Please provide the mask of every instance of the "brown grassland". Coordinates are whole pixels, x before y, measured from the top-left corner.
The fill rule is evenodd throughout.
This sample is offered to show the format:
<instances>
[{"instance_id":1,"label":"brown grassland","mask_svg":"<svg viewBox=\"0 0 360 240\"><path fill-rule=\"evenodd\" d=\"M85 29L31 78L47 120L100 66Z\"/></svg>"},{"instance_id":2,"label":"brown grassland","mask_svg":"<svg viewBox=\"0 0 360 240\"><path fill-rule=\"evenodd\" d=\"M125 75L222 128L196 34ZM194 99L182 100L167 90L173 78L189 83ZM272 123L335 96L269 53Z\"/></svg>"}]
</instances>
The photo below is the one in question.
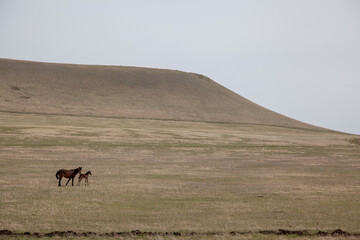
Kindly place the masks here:
<instances>
[{"instance_id":1,"label":"brown grassland","mask_svg":"<svg viewBox=\"0 0 360 240\"><path fill-rule=\"evenodd\" d=\"M18 61L0 58L0 110L14 112L60 114L83 116L115 117L145 119L189 120L194 121L232 123L250 123L292 127L311 128L315 127L278 114L256 104L223 87L207 77L197 74L171 70L117 66L97 66L44 63L24 61Z\"/></svg>"},{"instance_id":2,"label":"brown grassland","mask_svg":"<svg viewBox=\"0 0 360 240\"><path fill-rule=\"evenodd\" d=\"M259 231L304 230L311 232L341 230L350 233L360 233L360 147L359 136L330 131L291 119L264 108L234 93L202 75L177 71L116 66L95 66L42 63L0 59L0 230L8 230L18 234L28 232L34 235L6 235L0 232L0 239L18 239L39 238L33 233L50 234L55 231L95 232L99 234L88 236L66 236L77 239L215 239L349 239L357 236L312 236L263 234ZM82 166L84 173L90 170L89 185L57 187L56 170L71 169ZM103 234L135 231L164 233L159 235L125 235L112 237ZM250 233L231 235L232 231ZM57 235L50 239L61 239L65 236ZM166 231L179 234L165 235Z\"/></svg>"},{"instance_id":3,"label":"brown grassland","mask_svg":"<svg viewBox=\"0 0 360 240\"><path fill-rule=\"evenodd\" d=\"M146 231L212 232L274 230L280 229L303 230L333 230L339 228L348 232L359 232L360 220L360 146L356 140L357 136L319 129L308 129L268 126L256 124L226 124L189 121L151 120L12 113L0 112L0 229L23 232L79 231L108 232L139 230ZM56 170L63 168L74 168L83 166L83 172L91 170L93 174L89 179L89 185L57 187ZM218 235L216 239L289 239L297 236L260 235L255 233L241 236ZM123 239L180 239L175 236L128 236ZM215 239L205 235L193 237L189 236L184 239ZM311 237L311 239L334 239L329 237ZM92 237L92 239L112 239L112 237ZM14 240L27 238L14 235ZM297 237L297 239L308 239L308 237ZM350 239L344 236L336 239ZM75 239L88 239L82 236Z\"/></svg>"}]
</instances>

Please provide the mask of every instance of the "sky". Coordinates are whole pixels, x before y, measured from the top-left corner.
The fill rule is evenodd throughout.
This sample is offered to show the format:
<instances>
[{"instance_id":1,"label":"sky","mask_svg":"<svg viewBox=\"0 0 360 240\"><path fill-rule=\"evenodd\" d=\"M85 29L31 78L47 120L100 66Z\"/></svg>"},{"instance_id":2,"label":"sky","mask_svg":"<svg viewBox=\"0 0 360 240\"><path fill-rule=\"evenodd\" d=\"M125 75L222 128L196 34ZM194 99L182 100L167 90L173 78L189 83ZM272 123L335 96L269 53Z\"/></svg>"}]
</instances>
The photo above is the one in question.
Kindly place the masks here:
<instances>
[{"instance_id":1,"label":"sky","mask_svg":"<svg viewBox=\"0 0 360 240\"><path fill-rule=\"evenodd\" d=\"M271 110L301 121L326 128L360 135L360 0L224 0L86 0L63 0L59 1L41 0L0 0L0 58L4 58L63 63L134 66L172 69L203 74L240 95Z\"/></svg>"}]
</instances>

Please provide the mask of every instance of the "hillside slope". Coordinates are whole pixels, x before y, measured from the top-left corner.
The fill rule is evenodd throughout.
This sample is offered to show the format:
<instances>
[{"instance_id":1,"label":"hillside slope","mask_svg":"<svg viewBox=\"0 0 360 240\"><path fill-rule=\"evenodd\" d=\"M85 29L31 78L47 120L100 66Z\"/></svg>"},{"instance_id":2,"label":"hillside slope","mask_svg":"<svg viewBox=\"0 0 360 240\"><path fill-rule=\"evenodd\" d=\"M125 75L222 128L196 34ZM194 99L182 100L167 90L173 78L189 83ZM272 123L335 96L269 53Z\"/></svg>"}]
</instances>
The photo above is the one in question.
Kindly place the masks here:
<instances>
[{"instance_id":1,"label":"hillside slope","mask_svg":"<svg viewBox=\"0 0 360 240\"><path fill-rule=\"evenodd\" d=\"M278 114L262 107L225 88L208 78L198 74L169 70L116 66L99 66L64 64L44 63L4 59L0 59L0 111L58 114L135 118L186 120L197 121L261 124L291 127L310 128L314 127Z\"/></svg>"}]
</instances>

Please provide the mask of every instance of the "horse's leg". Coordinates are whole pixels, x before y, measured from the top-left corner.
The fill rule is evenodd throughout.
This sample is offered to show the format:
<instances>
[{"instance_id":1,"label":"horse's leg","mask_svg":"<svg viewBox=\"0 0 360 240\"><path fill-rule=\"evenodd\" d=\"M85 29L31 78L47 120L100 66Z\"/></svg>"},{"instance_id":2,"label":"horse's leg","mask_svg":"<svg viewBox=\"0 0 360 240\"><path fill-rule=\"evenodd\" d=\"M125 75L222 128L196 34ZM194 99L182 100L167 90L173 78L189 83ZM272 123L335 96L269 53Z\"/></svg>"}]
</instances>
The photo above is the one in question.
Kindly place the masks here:
<instances>
[{"instance_id":1,"label":"horse's leg","mask_svg":"<svg viewBox=\"0 0 360 240\"><path fill-rule=\"evenodd\" d=\"M76 185L80 186L81 178L78 179L78 184Z\"/></svg>"},{"instance_id":2,"label":"horse's leg","mask_svg":"<svg viewBox=\"0 0 360 240\"><path fill-rule=\"evenodd\" d=\"M66 187L71 179L70 177L66 184Z\"/></svg>"},{"instance_id":3,"label":"horse's leg","mask_svg":"<svg viewBox=\"0 0 360 240\"><path fill-rule=\"evenodd\" d=\"M72 186L74 186L74 177L72 177Z\"/></svg>"},{"instance_id":4,"label":"horse's leg","mask_svg":"<svg viewBox=\"0 0 360 240\"><path fill-rule=\"evenodd\" d=\"M61 181L62 177L59 177L59 182L58 186L61 186Z\"/></svg>"}]
</instances>

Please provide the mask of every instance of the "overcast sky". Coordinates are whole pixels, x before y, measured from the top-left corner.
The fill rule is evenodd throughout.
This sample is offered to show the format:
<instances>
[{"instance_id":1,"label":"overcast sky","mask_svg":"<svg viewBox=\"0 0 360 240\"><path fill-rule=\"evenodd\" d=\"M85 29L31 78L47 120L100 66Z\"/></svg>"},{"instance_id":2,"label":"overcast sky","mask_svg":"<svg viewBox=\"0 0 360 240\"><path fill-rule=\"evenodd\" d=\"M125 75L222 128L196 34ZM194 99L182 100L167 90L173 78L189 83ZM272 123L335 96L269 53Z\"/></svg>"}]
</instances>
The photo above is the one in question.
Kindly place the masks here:
<instances>
[{"instance_id":1,"label":"overcast sky","mask_svg":"<svg viewBox=\"0 0 360 240\"><path fill-rule=\"evenodd\" d=\"M279 113L312 124L336 130L360 134L360 1L334 0L233 0L172 0L113 0L87 0L35 1L0 0L0 57L6 58L52 62L136 66L173 69L204 74L228 88L252 101Z\"/></svg>"}]
</instances>

